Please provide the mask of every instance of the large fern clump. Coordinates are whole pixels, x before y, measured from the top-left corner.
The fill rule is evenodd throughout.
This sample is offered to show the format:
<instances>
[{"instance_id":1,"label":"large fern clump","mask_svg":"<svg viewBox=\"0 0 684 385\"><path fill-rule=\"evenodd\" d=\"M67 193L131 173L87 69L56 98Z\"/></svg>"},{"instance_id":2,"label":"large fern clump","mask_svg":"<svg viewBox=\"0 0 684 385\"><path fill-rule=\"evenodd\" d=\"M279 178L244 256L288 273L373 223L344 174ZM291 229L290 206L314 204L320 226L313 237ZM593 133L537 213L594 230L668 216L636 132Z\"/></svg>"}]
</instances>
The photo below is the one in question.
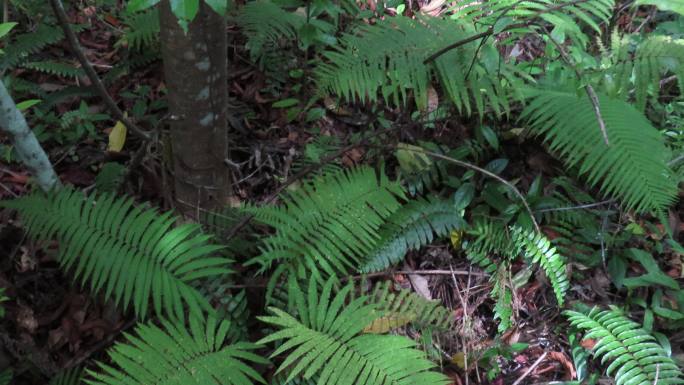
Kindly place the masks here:
<instances>
[{"instance_id":1,"label":"large fern clump","mask_svg":"<svg viewBox=\"0 0 684 385\"><path fill-rule=\"evenodd\" d=\"M283 273L296 275L303 279L308 278L311 272L321 272L331 276L343 275L356 270L362 258L374 248L379 237L379 230L388 217L402 206L399 200L404 198L404 191L398 182L392 181L382 172L378 173L371 167L359 167L354 169L342 169L336 172L319 176L302 184L298 189L283 196L283 203L276 206L248 207L244 210L255 214L257 220L275 228L275 234L266 238L261 247L261 255L251 260L250 264L260 264L263 271L277 264L270 281L272 288Z\"/></svg>"},{"instance_id":2,"label":"large fern clump","mask_svg":"<svg viewBox=\"0 0 684 385\"><path fill-rule=\"evenodd\" d=\"M248 40L246 47L250 52L252 58L257 58L268 50L276 47L281 40L293 42L296 38L299 30L306 22L306 18L302 15L294 12L288 12L273 2L266 0L258 0L260 1L249 2L241 9L240 14L236 19L237 23L243 28Z\"/></svg>"},{"instance_id":3,"label":"large fern clump","mask_svg":"<svg viewBox=\"0 0 684 385\"><path fill-rule=\"evenodd\" d=\"M60 264L96 292L103 292L105 296L126 307L132 306L138 317L145 318L151 306L157 315L169 315L180 319L184 317L184 304L195 315L211 309L207 301L191 284L195 279L229 273L229 259L214 254L223 247L209 243L210 237L201 233L198 224L175 225L178 219L170 213L160 214L157 210L135 206L132 199L117 197L111 194L92 194L87 197L81 192L66 188L48 195L39 192L12 201L2 202L3 206L15 209L19 212L31 236L40 240L56 238L60 246L58 259Z\"/></svg>"},{"instance_id":4,"label":"large fern clump","mask_svg":"<svg viewBox=\"0 0 684 385\"><path fill-rule=\"evenodd\" d=\"M471 36L476 31L464 24L438 18L420 17L414 18L390 17L371 25L364 25L353 33L345 34L336 48L323 54L328 62L319 65L316 71L319 86L321 90L339 95L348 100L377 101L379 96L391 103L402 105L412 98L420 108L426 108L428 101L428 89L435 78L459 111L470 114L475 108L482 116L489 107L498 114L508 111L514 88L505 86L518 83L521 74L517 74L506 65L498 61L498 53L493 46L486 44L478 52L473 45L447 52L430 63L423 62L433 53L454 42Z\"/></svg>"},{"instance_id":5,"label":"large fern clump","mask_svg":"<svg viewBox=\"0 0 684 385\"><path fill-rule=\"evenodd\" d=\"M92 385L122 385L145 384L174 385L191 384L214 385L250 385L256 382L265 383L261 375L247 364L264 364L269 362L250 351L258 347L254 344L246 342L226 343L226 336L230 334L231 323L210 317L206 320L190 317L189 329L178 323L162 321L162 328L152 324L141 324L136 329L136 335L126 334L127 343L119 343L109 350L110 363L98 363L99 371L89 370L85 382Z\"/></svg>"},{"instance_id":6,"label":"large fern clump","mask_svg":"<svg viewBox=\"0 0 684 385\"><path fill-rule=\"evenodd\" d=\"M382 270L402 260L408 250L415 250L431 242L435 235L443 237L449 234L452 230L465 228L466 223L453 206L447 202L434 197L430 197L425 199L419 198L411 201L395 212L379 230L380 240L374 250L369 253L360 269L363 272L373 272Z\"/></svg>"},{"instance_id":7,"label":"large fern clump","mask_svg":"<svg viewBox=\"0 0 684 385\"><path fill-rule=\"evenodd\" d=\"M599 95L600 111L610 144L604 142L594 107L588 97L561 91L539 90L535 91L522 115L534 133L542 136L559 158L571 167L577 166L580 175L584 175L589 184L599 186L604 194L619 197L627 208L639 211L664 210L675 200L677 192L677 180L666 164L667 152L662 136L641 113L625 102Z\"/></svg>"},{"instance_id":8,"label":"large fern clump","mask_svg":"<svg viewBox=\"0 0 684 385\"><path fill-rule=\"evenodd\" d=\"M354 285L348 285L334 295L332 291L334 280L329 280L324 286L322 292L318 293L318 287L312 279L306 294L293 284L289 295L297 302L296 317L278 308L269 308L272 315L259 318L264 322L274 326L279 330L258 342L262 344L283 340L282 344L271 354L273 358L289 351L277 372L288 370L289 374L288 380L301 375L305 380L318 375L317 385L350 385L417 384L428 385L449 383L448 378L442 374L432 370L436 366L426 358L424 353L417 349L414 341L403 336L362 333L363 329L380 316L375 305L369 304L367 297L361 296L346 304L345 302Z\"/></svg>"},{"instance_id":9,"label":"large fern clump","mask_svg":"<svg viewBox=\"0 0 684 385\"><path fill-rule=\"evenodd\" d=\"M655 338L635 322L626 317L621 311L614 307L607 311L596 307L587 312L568 311L564 312L572 325L587 332L583 339L595 339L596 343L592 350L594 355L604 363L608 361L612 362L607 368L606 373L614 378L617 385L625 385L680 384L684 383L684 378L681 371L663 348L657 343Z\"/></svg>"}]
</instances>

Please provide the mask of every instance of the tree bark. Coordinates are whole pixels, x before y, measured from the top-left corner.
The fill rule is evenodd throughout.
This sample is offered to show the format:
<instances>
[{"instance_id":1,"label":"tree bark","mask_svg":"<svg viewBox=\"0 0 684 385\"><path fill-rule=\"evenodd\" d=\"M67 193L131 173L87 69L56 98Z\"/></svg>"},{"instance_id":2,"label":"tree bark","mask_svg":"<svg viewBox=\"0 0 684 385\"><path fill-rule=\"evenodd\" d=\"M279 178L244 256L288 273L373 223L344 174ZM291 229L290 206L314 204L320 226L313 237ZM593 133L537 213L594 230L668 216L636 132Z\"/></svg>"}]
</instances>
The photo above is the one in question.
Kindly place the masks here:
<instances>
[{"instance_id":1,"label":"tree bark","mask_svg":"<svg viewBox=\"0 0 684 385\"><path fill-rule=\"evenodd\" d=\"M10 135L13 144L20 161L25 165L34 176L38 185L42 190L49 191L61 185L50 161L34 134L30 129L22 113L18 109L14 101L8 92L2 81L0 81L0 130L4 131Z\"/></svg>"},{"instance_id":2,"label":"tree bark","mask_svg":"<svg viewBox=\"0 0 684 385\"><path fill-rule=\"evenodd\" d=\"M180 27L176 17L172 14L169 1L160 2L160 17L162 52L170 113L170 134L173 162L175 197L177 205L184 214L195 218L200 210L210 210L225 206L232 195L231 175L225 161L229 155L227 113L228 100L227 85L227 43L226 20L202 2L197 16L188 26L187 35Z\"/></svg>"}]
</instances>

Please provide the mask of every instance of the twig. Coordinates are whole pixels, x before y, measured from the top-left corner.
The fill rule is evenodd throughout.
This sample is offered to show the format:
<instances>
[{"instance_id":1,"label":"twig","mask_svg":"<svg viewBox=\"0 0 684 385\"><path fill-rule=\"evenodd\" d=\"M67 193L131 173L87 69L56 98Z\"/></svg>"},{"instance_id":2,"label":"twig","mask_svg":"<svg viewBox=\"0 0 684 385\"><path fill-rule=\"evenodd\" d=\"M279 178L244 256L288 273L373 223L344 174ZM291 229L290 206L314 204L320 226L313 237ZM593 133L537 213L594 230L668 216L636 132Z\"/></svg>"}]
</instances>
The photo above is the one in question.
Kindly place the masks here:
<instances>
[{"instance_id":1,"label":"twig","mask_svg":"<svg viewBox=\"0 0 684 385\"><path fill-rule=\"evenodd\" d=\"M522 376L517 379L512 385L519 385L536 367L540 365L543 360L544 360L548 353L549 352L544 352L528 369L524 372Z\"/></svg>"},{"instance_id":2,"label":"twig","mask_svg":"<svg viewBox=\"0 0 684 385\"><path fill-rule=\"evenodd\" d=\"M508 187L516 194L523 204L530 217L535 229L539 233L541 233L541 229L534 216L534 214L524 196L512 183L501 177L487 170L467 162L462 161L445 155L425 150L421 148L415 149L408 147L404 147L403 150L419 153L435 158L444 160L465 168L467 168L485 175L498 181Z\"/></svg>"},{"instance_id":3,"label":"twig","mask_svg":"<svg viewBox=\"0 0 684 385\"><path fill-rule=\"evenodd\" d=\"M424 64L428 64L449 51L474 41L494 34L494 25L491 25L487 30L451 44L435 52L423 61ZM533 24L536 19L543 14L555 11L563 8L581 3L587 2L589 0L577 0L561 4L538 11L528 20L524 22L515 23L507 26L499 31L499 33L505 32L519 28L527 27Z\"/></svg>"},{"instance_id":4,"label":"twig","mask_svg":"<svg viewBox=\"0 0 684 385\"><path fill-rule=\"evenodd\" d=\"M609 146L609 140L605 123L601 113L599 99L594 89L590 84L586 84L584 88L593 107L605 144ZM570 57L562 45L558 41L554 39L550 32L543 26L541 26L549 39L556 47L559 51L563 59L574 71L579 81L582 81L582 73Z\"/></svg>"},{"instance_id":5,"label":"twig","mask_svg":"<svg viewBox=\"0 0 684 385\"><path fill-rule=\"evenodd\" d=\"M148 141L151 139L150 135L139 127L128 118L124 114L109 94L93 67L86 57L82 48L78 40L69 25L69 22L61 0L49 0L70 47L80 63L84 71L109 110L115 118L123 123L129 131L140 137L143 140Z\"/></svg>"},{"instance_id":6,"label":"twig","mask_svg":"<svg viewBox=\"0 0 684 385\"><path fill-rule=\"evenodd\" d=\"M580 205L564 207L535 210L535 213L551 212L562 211L567 211L581 209L586 209L595 207L614 202L614 199L609 199L603 201Z\"/></svg>"}]
</instances>

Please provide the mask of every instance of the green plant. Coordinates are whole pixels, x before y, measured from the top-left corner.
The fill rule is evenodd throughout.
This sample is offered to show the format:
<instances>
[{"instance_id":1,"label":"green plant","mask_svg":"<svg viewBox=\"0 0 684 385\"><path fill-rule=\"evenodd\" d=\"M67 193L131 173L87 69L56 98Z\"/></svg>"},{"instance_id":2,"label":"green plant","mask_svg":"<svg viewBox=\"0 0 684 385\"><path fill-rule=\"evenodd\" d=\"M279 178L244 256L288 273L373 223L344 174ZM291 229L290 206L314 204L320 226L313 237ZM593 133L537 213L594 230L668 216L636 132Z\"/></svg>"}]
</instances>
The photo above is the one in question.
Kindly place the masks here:
<instances>
[{"instance_id":1,"label":"green plant","mask_svg":"<svg viewBox=\"0 0 684 385\"><path fill-rule=\"evenodd\" d=\"M128 384L181 384L196 383L201 384L250 385L255 381L264 383L263 377L247 364L264 364L268 361L251 352L258 346L247 342L226 343L226 336L230 333L231 323L210 317L205 320L191 317L188 329L181 324L165 321L161 321L162 328L152 324L142 324L137 327L135 336L127 334L128 344L119 343L112 348L109 355L111 363L97 363L102 372L89 371L85 382L92 385L99 384L105 385Z\"/></svg>"},{"instance_id":2,"label":"green plant","mask_svg":"<svg viewBox=\"0 0 684 385\"><path fill-rule=\"evenodd\" d=\"M13 377L13 371L10 369L6 369L0 372L0 385L10 385L11 382Z\"/></svg>"},{"instance_id":3,"label":"green plant","mask_svg":"<svg viewBox=\"0 0 684 385\"><path fill-rule=\"evenodd\" d=\"M606 370L607 375L614 377L617 385L650 385L654 383L663 384L679 384L684 383L682 373L677 366L664 350L649 333L642 329L639 324L631 320L615 307L605 311L596 307L586 312L568 311L564 313L572 325L587 332L583 339L595 339L596 343L592 350L595 357L601 358L601 362L612 361Z\"/></svg>"},{"instance_id":4,"label":"green plant","mask_svg":"<svg viewBox=\"0 0 684 385\"><path fill-rule=\"evenodd\" d=\"M10 298L5 295L5 288L0 288L0 318L3 318L5 315L5 310L3 306L2 307L2 303L8 301L9 299Z\"/></svg>"},{"instance_id":5,"label":"green plant","mask_svg":"<svg viewBox=\"0 0 684 385\"><path fill-rule=\"evenodd\" d=\"M550 147L567 166L577 168L590 184L598 186L604 194L619 197L627 208L639 211L663 210L675 200L678 182L666 164L667 152L661 135L644 116L627 103L599 95L600 110L610 144L604 143L593 105L586 96L581 97L569 92L546 90L537 90L532 93L529 104L522 114L522 118L528 122L534 134L541 135Z\"/></svg>"},{"instance_id":6,"label":"green plant","mask_svg":"<svg viewBox=\"0 0 684 385\"><path fill-rule=\"evenodd\" d=\"M58 259L61 266L70 272L84 284L88 283L93 292L101 292L125 308L133 307L137 317L146 318L151 307L158 316L174 316L179 319L184 319L184 305L189 307L191 314L197 316L210 308L207 302L192 285L193 280L205 277L222 275L231 272L228 267L229 259L215 255L222 247L209 243L210 236L201 234L198 224L173 225L179 220L170 213L161 214L156 210L134 206L132 199L120 198L110 194L92 194L87 198L83 193L66 188L48 195L38 192L13 201L4 202L3 206L15 209L19 212L31 236L39 240L58 239L60 246Z\"/></svg>"},{"instance_id":7,"label":"green plant","mask_svg":"<svg viewBox=\"0 0 684 385\"><path fill-rule=\"evenodd\" d=\"M72 369L63 371L51 379L48 385L78 385L82 383L83 377L83 370L80 368L74 368Z\"/></svg>"},{"instance_id":8,"label":"green plant","mask_svg":"<svg viewBox=\"0 0 684 385\"><path fill-rule=\"evenodd\" d=\"M361 296L345 305L345 299L354 286L348 285L333 295L333 280L327 281L320 294L316 282L312 279L305 294L294 283L288 295L296 302L297 318L280 309L270 308L271 316L258 317L264 322L274 326L279 330L258 342L262 344L281 340L285 341L271 354L274 358L292 349L277 371L289 370L288 381L300 374L306 379L318 374L318 384L357 384L361 385L384 384L445 384L449 381L444 375L431 370L435 365L426 359L423 352L414 348L415 342L405 337L388 335L362 334L363 328L377 318L377 306L367 303L367 297Z\"/></svg>"}]
</instances>

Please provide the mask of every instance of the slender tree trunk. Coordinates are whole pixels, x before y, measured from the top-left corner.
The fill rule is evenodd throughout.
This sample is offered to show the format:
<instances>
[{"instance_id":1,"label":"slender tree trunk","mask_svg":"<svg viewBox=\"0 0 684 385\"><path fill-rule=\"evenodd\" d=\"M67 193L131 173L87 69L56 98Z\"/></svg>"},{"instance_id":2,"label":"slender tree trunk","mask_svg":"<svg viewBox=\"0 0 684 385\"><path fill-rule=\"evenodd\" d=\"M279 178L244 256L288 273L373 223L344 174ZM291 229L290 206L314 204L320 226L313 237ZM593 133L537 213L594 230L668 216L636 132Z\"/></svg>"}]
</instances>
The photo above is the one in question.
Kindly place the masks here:
<instances>
[{"instance_id":1,"label":"slender tree trunk","mask_svg":"<svg viewBox=\"0 0 684 385\"><path fill-rule=\"evenodd\" d=\"M228 157L227 82L227 38L225 18L217 14L202 2L197 17L189 24L187 35L181 28L171 11L169 1L165 0L160 5L161 38L165 77L171 114L170 122L173 161L175 196L179 207L186 215L195 216L200 209L212 209L226 205L232 193L230 173L225 161Z\"/></svg>"},{"instance_id":2,"label":"slender tree trunk","mask_svg":"<svg viewBox=\"0 0 684 385\"><path fill-rule=\"evenodd\" d=\"M19 158L34 176L38 185L42 190L47 191L60 186L60 182L49 159L33 133L30 129L23 115L18 109L8 92L2 81L0 81L0 129L10 135L14 147Z\"/></svg>"}]
</instances>

